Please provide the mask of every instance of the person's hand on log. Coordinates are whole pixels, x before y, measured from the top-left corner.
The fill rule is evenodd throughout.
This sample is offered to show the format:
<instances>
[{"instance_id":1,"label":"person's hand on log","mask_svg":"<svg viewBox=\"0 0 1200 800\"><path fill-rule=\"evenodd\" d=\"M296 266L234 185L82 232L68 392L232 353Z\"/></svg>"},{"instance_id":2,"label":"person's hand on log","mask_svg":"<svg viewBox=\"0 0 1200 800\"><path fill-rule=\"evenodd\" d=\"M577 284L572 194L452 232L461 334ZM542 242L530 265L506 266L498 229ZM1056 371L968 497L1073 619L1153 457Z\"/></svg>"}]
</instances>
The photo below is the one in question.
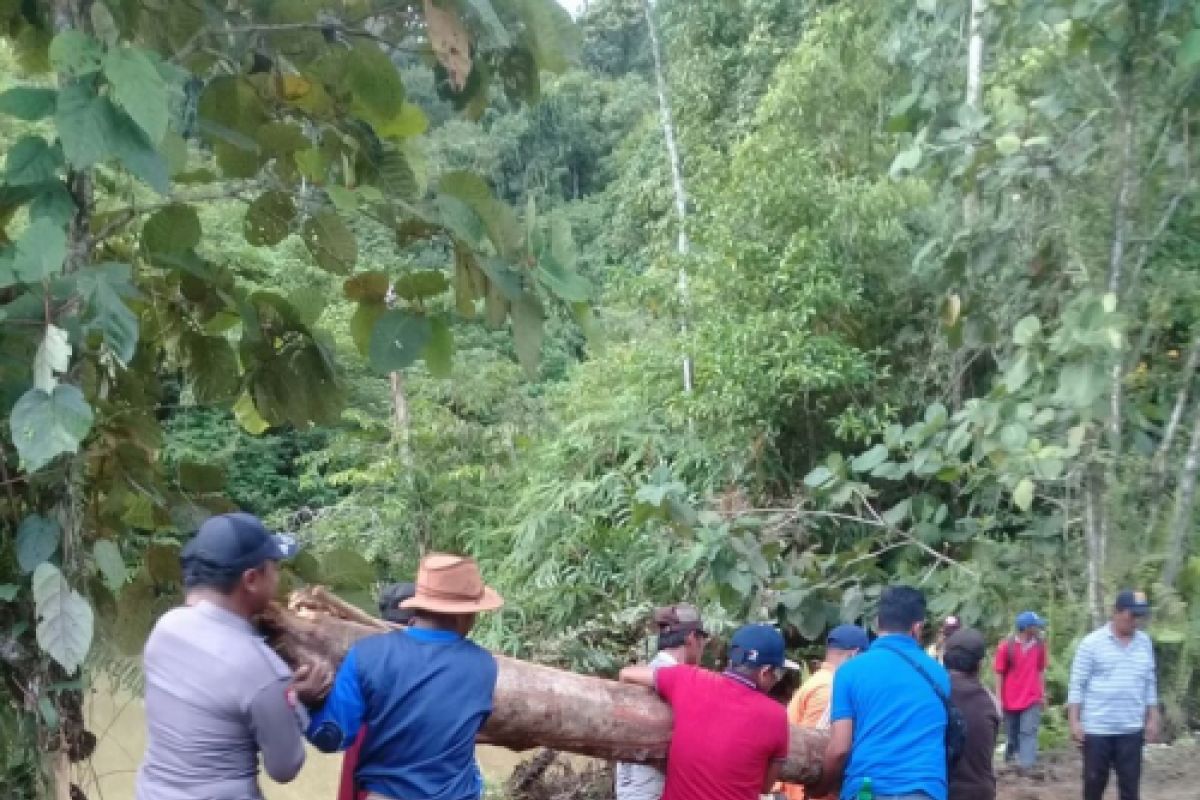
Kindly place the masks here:
<instances>
[{"instance_id":1,"label":"person's hand on log","mask_svg":"<svg viewBox=\"0 0 1200 800\"><path fill-rule=\"evenodd\" d=\"M294 673L292 687L300 701L307 706L316 706L323 702L332 687L333 673L327 664L319 662L314 663L310 662L300 665Z\"/></svg>"}]
</instances>

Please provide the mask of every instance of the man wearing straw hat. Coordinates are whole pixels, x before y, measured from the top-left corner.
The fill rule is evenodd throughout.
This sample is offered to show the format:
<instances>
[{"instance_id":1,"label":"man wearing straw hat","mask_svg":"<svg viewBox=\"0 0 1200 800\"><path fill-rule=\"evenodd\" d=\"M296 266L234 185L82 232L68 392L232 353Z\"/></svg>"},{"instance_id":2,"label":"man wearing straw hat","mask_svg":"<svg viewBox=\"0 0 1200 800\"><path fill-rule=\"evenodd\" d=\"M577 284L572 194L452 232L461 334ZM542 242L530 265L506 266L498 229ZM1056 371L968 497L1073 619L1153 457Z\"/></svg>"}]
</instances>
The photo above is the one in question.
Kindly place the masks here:
<instances>
[{"instance_id":1,"label":"man wearing straw hat","mask_svg":"<svg viewBox=\"0 0 1200 800\"><path fill-rule=\"evenodd\" d=\"M368 726L355 776L362 797L372 800L477 800L483 793L483 782L474 754L476 735L490 714L498 667L491 654L466 638L475 623L477 612L499 609L504 603L499 594L484 584L476 563L468 557L432 553L421 562L414 595L399 605L415 613L409 628L362 639L352 646L337 673L331 693L322 707L314 710L307 737L322 752L336 752L350 747L364 722Z\"/></svg>"}]
</instances>

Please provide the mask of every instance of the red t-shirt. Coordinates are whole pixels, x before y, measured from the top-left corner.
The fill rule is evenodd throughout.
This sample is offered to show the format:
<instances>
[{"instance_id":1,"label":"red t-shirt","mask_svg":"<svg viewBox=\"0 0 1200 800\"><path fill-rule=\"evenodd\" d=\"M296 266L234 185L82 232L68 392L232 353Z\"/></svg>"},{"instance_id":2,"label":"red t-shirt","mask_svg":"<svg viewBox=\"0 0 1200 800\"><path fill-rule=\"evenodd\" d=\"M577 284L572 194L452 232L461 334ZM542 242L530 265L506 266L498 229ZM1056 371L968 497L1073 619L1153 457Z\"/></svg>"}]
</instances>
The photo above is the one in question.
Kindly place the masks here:
<instances>
[{"instance_id":1,"label":"red t-shirt","mask_svg":"<svg viewBox=\"0 0 1200 800\"><path fill-rule=\"evenodd\" d=\"M1003 710L1011 712L1021 712L1041 702L1044 697L1044 687L1043 674L1047 667L1046 643L1037 641L1027 647L1010 637L1001 643L996 652L994 667L1000 678L1000 697Z\"/></svg>"},{"instance_id":2,"label":"red t-shirt","mask_svg":"<svg viewBox=\"0 0 1200 800\"><path fill-rule=\"evenodd\" d=\"M789 746L789 729L785 707L732 677L685 665L659 668L655 678L657 690L673 710L673 727L667 765L665 790L661 800L758 800L770 761L786 759Z\"/></svg>"}]
</instances>

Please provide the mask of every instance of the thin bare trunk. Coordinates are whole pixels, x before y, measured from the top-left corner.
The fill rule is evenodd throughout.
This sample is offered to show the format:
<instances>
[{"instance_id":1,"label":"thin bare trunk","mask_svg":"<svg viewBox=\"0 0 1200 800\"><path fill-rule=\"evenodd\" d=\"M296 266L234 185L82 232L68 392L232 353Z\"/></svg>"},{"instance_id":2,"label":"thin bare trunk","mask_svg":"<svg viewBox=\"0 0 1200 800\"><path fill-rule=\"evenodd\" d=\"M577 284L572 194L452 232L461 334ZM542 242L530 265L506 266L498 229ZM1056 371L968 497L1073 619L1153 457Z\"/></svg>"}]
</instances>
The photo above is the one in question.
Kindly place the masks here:
<instances>
[{"instance_id":1,"label":"thin bare trunk","mask_svg":"<svg viewBox=\"0 0 1200 800\"><path fill-rule=\"evenodd\" d=\"M1130 0L1131 22L1130 43L1120 57L1117 91L1117 104L1118 177L1113 212L1113 231L1108 264L1107 291L1121 299L1125 257L1130 235L1131 217L1138 191L1138 178L1135 161L1137 112L1134 79L1134 50L1140 38L1140 12ZM1108 427L1110 446L1114 456L1120 453L1123 428L1123 392L1124 362L1118 358L1110 370L1110 401Z\"/></svg>"},{"instance_id":2,"label":"thin bare trunk","mask_svg":"<svg viewBox=\"0 0 1200 800\"><path fill-rule=\"evenodd\" d=\"M984 22L987 0L971 0L969 13L967 75L965 106L977 112L981 108L984 47ZM969 225L973 224L978 214L979 200L978 183L964 197L963 209L965 222ZM968 146L968 158L974 149L974 144Z\"/></svg>"},{"instance_id":3,"label":"thin bare trunk","mask_svg":"<svg viewBox=\"0 0 1200 800\"><path fill-rule=\"evenodd\" d=\"M661 45L654 17L654 10L650 0L642 0L653 57L662 131L669 160L678 226L677 252L681 257L677 287L682 309L681 320L681 329L686 338L688 328L687 313L690 297L688 276L683 258L690 253L690 244L687 233L687 195L684 182L680 155L677 143ZM682 366L684 391L690 393L693 388L693 366L690 354L685 353Z\"/></svg>"},{"instance_id":4,"label":"thin bare trunk","mask_svg":"<svg viewBox=\"0 0 1200 800\"><path fill-rule=\"evenodd\" d=\"M1195 407L1191 440L1177 483L1174 510L1168 530L1168 542L1162 576L1162 583L1169 588L1174 586L1188 552L1188 546L1193 533L1193 511L1197 485L1197 474L1200 469L1200 402Z\"/></svg>"},{"instance_id":5,"label":"thin bare trunk","mask_svg":"<svg viewBox=\"0 0 1200 800\"><path fill-rule=\"evenodd\" d=\"M1190 390L1193 377L1200 362L1200 335L1197 335L1192 344L1181 374L1181 383L1176 398L1171 415L1165 428L1161 442L1153 460L1153 472L1160 474L1165 468L1167 459L1180 424L1190 396Z\"/></svg>"},{"instance_id":6,"label":"thin bare trunk","mask_svg":"<svg viewBox=\"0 0 1200 800\"><path fill-rule=\"evenodd\" d=\"M393 413L393 437L399 448L402 461L406 467L411 466L410 431L410 417L404 377L400 371L390 372L391 394Z\"/></svg>"},{"instance_id":7,"label":"thin bare trunk","mask_svg":"<svg viewBox=\"0 0 1200 800\"><path fill-rule=\"evenodd\" d=\"M1088 606L1092 627L1099 626L1104 617L1104 597L1103 584L1104 562L1104 537L1102 515L1103 496L1101 490L1101 477L1094 468L1093 473L1085 478L1084 495L1085 512L1084 517L1087 558L1087 590Z\"/></svg>"}]
</instances>

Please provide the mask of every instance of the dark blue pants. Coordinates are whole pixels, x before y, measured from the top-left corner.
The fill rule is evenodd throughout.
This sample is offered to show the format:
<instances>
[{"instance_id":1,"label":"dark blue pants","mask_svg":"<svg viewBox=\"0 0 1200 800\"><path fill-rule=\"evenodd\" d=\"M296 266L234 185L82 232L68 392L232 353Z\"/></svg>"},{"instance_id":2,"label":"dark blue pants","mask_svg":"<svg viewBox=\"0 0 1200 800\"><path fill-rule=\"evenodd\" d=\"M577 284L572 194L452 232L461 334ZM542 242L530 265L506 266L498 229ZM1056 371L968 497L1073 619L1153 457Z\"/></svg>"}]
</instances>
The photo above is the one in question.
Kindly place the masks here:
<instances>
[{"instance_id":1,"label":"dark blue pants","mask_svg":"<svg viewBox=\"0 0 1200 800\"><path fill-rule=\"evenodd\" d=\"M1083 777L1083 800L1102 800L1108 782L1110 770L1116 771L1119 800L1139 800L1139 788L1142 760L1143 732L1113 735L1085 735L1083 749L1084 772Z\"/></svg>"}]
</instances>

